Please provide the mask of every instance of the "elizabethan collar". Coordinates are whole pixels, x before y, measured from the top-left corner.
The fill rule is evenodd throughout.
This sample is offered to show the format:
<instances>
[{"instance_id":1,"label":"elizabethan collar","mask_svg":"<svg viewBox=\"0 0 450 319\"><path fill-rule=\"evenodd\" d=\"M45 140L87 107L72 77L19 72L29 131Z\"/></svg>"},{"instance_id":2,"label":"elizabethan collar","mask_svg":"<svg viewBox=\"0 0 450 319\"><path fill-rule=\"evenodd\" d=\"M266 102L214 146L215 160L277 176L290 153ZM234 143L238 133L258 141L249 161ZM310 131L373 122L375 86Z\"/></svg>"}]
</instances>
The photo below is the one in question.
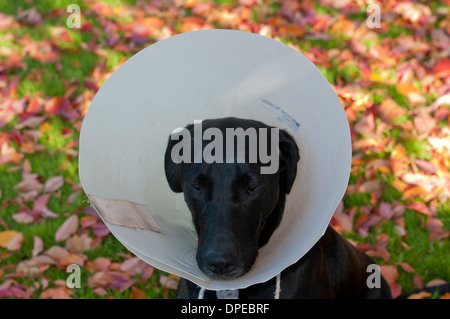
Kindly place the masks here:
<instances>
[{"instance_id":1,"label":"elizabethan collar","mask_svg":"<svg viewBox=\"0 0 450 319\"><path fill-rule=\"evenodd\" d=\"M351 146L349 126L343 107L333 89L316 67L302 54L275 40L251 33L227 30L206 30L181 34L158 42L142 50L117 69L103 85L94 98L83 122L80 137L79 170L83 189L113 235L134 254L154 267L183 277L209 290L238 289L269 280L305 255L324 233L331 218L347 187L351 161ZM198 269L196 259L197 235L182 193L176 194L170 190L164 171L164 156L169 136L173 130L199 120L225 117L229 116L260 121L268 125L287 130L296 139L301 157L295 182L287 198L283 219L266 246L260 249L256 262L250 271L239 278L228 280L212 280Z\"/></svg>"}]
</instances>

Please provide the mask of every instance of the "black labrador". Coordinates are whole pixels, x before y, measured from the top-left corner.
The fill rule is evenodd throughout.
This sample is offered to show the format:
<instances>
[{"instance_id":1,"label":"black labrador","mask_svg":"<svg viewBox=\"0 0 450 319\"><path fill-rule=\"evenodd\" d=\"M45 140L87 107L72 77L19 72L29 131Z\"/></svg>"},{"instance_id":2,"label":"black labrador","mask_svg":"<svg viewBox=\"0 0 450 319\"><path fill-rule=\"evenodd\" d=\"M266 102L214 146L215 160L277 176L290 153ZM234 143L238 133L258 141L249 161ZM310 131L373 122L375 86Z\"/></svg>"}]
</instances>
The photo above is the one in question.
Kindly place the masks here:
<instances>
[{"instance_id":1,"label":"black labrador","mask_svg":"<svg viewBox=\"0 0 450 319\"><path fill-rule=\"evenodd\" d=\"M170 136L165 156L165 172L170 188L175 192L183 192L186 203L191 212L198 237L197 262L200 269L211 278L228 279L239 277L250 270L258 254L258 249L266 244L282 219L286 196L290 191L297 173L297 163L300 158L298 148L294 140L286 131L273 128L257 121L229 117L204 121L186 126L184 133ZM296 263L282 271L278 288L279 298L391 298L390 289L383 277L379 278L379 287L369 288L367 282L368 275L367 267L375 262L359 251L329 226L322 238ZM276 277L268 281L239 290L239 298L273 298L277 288ZM177 298L195 298L199 296L200 286L181 278ZM216 291L202 291L203 298L216 298ZM261 172L270 165L277 165L275 172L270 174ZM253 139L256 132L257 142Z\"/></svg>"}]
</instances>

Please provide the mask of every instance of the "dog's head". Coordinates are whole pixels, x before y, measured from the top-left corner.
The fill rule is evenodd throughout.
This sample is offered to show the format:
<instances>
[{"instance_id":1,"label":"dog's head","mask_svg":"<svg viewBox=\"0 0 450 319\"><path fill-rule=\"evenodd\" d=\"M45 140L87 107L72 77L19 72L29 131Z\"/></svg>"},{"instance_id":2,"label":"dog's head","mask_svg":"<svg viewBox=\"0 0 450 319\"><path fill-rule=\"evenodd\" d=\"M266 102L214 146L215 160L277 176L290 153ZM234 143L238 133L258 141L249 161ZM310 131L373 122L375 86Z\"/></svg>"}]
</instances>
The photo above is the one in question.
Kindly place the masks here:
<instances>
[{"instance_id":1,"label":"dog's head","mask_svg":"<svg viewBox=\"0 0 450 319\"><path fill-rule=\"evenodd\" d=\"M194 223L198 236L197 262L200 269L211 278L234 278L242 275L249 271L257 256L259 248L266 244L279 223L284 209L285 197L290 191L296 176L299 151L293 138L285 131L270 127L261 122L234 118L221 118L190 125L170 136L165 156L165 172L170 188L175 192L183 192L186 203L192 214Z\"/></svg>"}]
</instances>

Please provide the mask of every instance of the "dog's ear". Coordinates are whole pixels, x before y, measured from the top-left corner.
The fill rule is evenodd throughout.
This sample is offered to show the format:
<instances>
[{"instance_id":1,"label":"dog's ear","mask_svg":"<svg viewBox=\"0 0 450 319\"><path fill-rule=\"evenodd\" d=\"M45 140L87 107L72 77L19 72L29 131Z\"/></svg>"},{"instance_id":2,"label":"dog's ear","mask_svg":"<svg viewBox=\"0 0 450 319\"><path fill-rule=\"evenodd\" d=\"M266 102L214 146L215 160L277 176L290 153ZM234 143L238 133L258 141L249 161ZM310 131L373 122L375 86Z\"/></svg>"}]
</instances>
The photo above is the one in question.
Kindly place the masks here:
<instances>
[{"instance_id":1,"label":"dog's ear","mask_svg":"<svg viewBox=\"0 0 450 319\"><path fill-rule=\"evenodd\" d=\"M172 148L185 138L190 138L192 134L193 128L193 124L188 124L182 131L189 134L184 135L182 134L177 134L178 138L172 139L172 137L175 131L169 136L168 144L166 149L164 162L166 178L171 189L173 191L178 193L183 191L182 184L182 171L184 163L179 161L175 162L172 157ZM188 143L187 147L190 147L190 143Z\"/></svg>"},{"instance_id":2,"label":"dog's ear","mask_svg":"<svg viewBox=\"0 0 450 319\"><path fill-rule=\"evenodd\" d=\"M182 192L181 175L182 163L176 164L172 159L171 154L173 146L179 141L175 140L172 140L170 136L169 139L165 154L165 158L164 162L166 178L170 187L172 191L177 192L177 193Z\"/></svg>"},{"instance_id":3,"label":"dog's ear","mask_svg":"<svg viewBox=\"0 0 450 319\"><path fill-rule=\"evenodd\" d=\"M296 176L297 172L297 163L300 159L299 150L297 145L293 137L289 135L286 131L280 129L279 131L280 171L280 184L281 190L288 194L289 194Z\"/></svg>"}]
</instances>

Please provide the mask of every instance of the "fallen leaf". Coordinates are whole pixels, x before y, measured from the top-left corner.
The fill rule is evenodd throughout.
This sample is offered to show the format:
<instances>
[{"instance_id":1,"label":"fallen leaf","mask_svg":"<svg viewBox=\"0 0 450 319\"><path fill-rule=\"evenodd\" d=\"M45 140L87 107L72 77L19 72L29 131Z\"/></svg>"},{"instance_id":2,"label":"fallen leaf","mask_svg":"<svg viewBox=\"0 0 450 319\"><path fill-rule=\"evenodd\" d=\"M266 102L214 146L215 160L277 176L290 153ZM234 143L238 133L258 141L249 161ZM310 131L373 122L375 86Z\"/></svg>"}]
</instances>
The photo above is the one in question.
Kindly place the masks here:
<instances>
[{"instance_id":1,"label":"fallen leaf","mask_svg":"<svg viewBox=\"0 0 450 319\"><path fill-rule=\"evenodd\" d=\"M405 190L403 194L402 195L402 200L406 200L411 199L417 197L421 195L427 194L427 191L423 188L418 186L414 186Z\"/></svg>"},{"instance_id":2,"label":"fallen leaf","mask_svg":"<svg viewBox=\"0 0 450 319\"><path fill-rule=\"evenodd\" d=\"M380 216L388 220L390 220L394 214L394 209L392 205L392 204L382 201L376 211Z\"/></svg>"},{"instance_id":3,"label":"fallen leaf","mask_svg":"<svg viewBox=\"0 0 450 319\"><path fill-rule=\"evenodd\" d=\"M396 265L398 265L405 271L409 273L414 273L415 271L413 267L409 264L405 262L397 262Z\"/></svg>"},{"instance_id":4,"label":"fallen leaf","mask_svg":"<svg viewBox=\"0 0 450 319\"><path fill-rule=\"evenodd\" d=\"M389 122L405 114L406 114L406 110L399 106L393 99L389 98L387 99L386 99L379 105L378 110L379 115L383 121Z\"/></svg>"},{"instance_id":5,"label":"fallen leaf","mask_svg":"<svg viewBox=\"0 0 450 319\"><path fill-rule=\"evenodd\" d=\"M26 294L27 293L20 288L15 286L13 286L2 290L0 290L0 298L16 298L29 299L29 296Z\"/></svg>"},{"instance_id":6,"label":"fallen leaf","mask_svg":"<svg viewBox=\"0 0 450 319\"><path fill-rule=\"evenodd\" d=\"M383 276L389 285L395 283L399 275L396 266L390 265L380 265L381 272Z\"/></svg>"},{"instance_id":7,"label":"fallen leaf","mask_svg":"<svg viewBox=\"0 0 450 319\"><path fill-rule=\"evenodd\" d=\"M375 180L371 180L363 182L358 188L358 192L363 193L371 193L381 189L381 183L379 179L373 179Z\"/></svg>"},{"instance_id":8,"label":"fallen leaf","mask_svg":"<svg viewBox=\"0 0 450 319\"><path fill-rule=\"evenodd\" d=\"M428 206L423 203L419 202L413 202L406 205L406 208L413 210L422 214L429 217L432 217L432 214Z\"/></svg>"},{"instance_id":9,"label":"fallen leaf","mask_svg":"<svg viewBox=\"0 0 450 319\"><path fill-rule=\"evenodd\" d=\"M448 75L450 75L450 59L448 58L446 58L435 64L433 70L434 70L434 74L439 77L445 77Z\"/></svg>"},{"instance_id":10,"label":"fallen leaf","mask_svg":"<svg viewBox=\"0 0 450 319\"><path fill-rule=\"evenodd\" d=\"M63 97L53 97L44 104L44 111L47 113L55 115L61 114L65 112L69 109L70 105L70 103L68 99Z\"/></svg>"},{"instance_id":11,"label":"fallen leaf","mask_svg":"<svg viewBox=\"0 0 450 319\"><path fill-rule=\"evenodd\" d=\"M447 281L446 281L442 279L434 279L430 281L426 284L426 287L431 287L438 286L442 285L447 284Z\"/></svg>"},{"instance_id":12,"label":"fallen leaf","mask_svg":"<svg viewBox=\"0 0 450 319\"><path fill-rule=\"evenodd\" d=\"M41 216L46 217L55 218L59 216L47 208L47 204L51 195L47 193L38 197L35 201L33 205L33 211L34 211L40 214Z\"/></svg>"},{"instance_id":13,"label":"fallen leaf","mask_svg":"<svg viewBox=\"0 0 450 319\"><path fill-rule=\"evenodd\" d=\"M59 287L57 288L50 288L42 292L40 296L41 299L71 299L71 297L70 297L74 292L69 289L66 287Z\"/></svg>"},{"instance_id":14,"label":"fallen leaf","mask_svg":"<svg viewBox=\"0 0 450 319\"><path fill-rule=\"evenodd\" d=\"M446 292L440 299L450 299L450 292Z\"/></svg>"},{"instance_id":15,"label":"fallen leaf","mask_svg":"<svg viewBox=\"0 0 450 319\"><path fill-rule=\"evenodd\" d=\"M79 224L77 215L71 215L70 217L66 219L62 225L58 228L55 234L55 240L58 242L68 239L77 229Z\"/></svg>"},{"instance_id":16,"label":"fallen leaf","mask_svg":"<svg viewBox=\"0 0 450 319\"><path fill-rule=\"evenodd\" d=\"M418 113L414 119L414 125L417 130L420 134L429 134L436 126L436 121L424 108L420 108L422 109L419 109Z\"/></svg>"},{"instance_id":17,"label":"fallen leaf","mask_svg":"<svg viewBox=\"0 0 450 319\"><path fill-rule=\"evenodd\" d=\"M33 236L33 243L34 241L32 252L32 257L36 257L36 256L43 251L44 244L42 239L38 236Z\"/></svg>"},{"instance_id":18,"label":"fallen leaf","mask_svg":"<svg viewBox=\"0 0 450 319\"><path fill-rule=\"evenodd\" d=\"M24 240L24 237L22 233L18 233L18 234L11 238L8 243L6 248L11 251L15 251L20 250L21 247Z\"/></svg>"},{"instance_id":19,"label":"fallen leaf","mask_svg":"<svg viewBox=\"0 0 450 319\"><path fill-rule=\"evenodd\" d=\"M146 295L145 295L144 291L138 288L132 288L131 294L130 295L130 299L146 299Z\"/></svg>"},{"instance_id":20,"label":"fallen leaf","mask_svg":"<svg viewBox=\"0 0 450 319\"><path fill-rule=\"evenodd\" d=\"M427 228L430 232L429 240L432 242L436 240L441 240L445 238L450 236L450 231L444 228L444 224L442 220L435 218L429 218L426 223L427 227Z\"/></svg>"},{"instance_id":21,"label":"fallen leaf","mask_svg":"<svg viewBox=\"0 0 450 319\"><path fill-rule=\"evenodd\" d=\"M110 269L111 264L111 260L108 258L102 257L98 257L100 258L97 258L92 262L94 266L97 271L101 271L105 272Z\"/></svg>"},{"instance_id":22,"label":"fallen leaf","mask_svg":"<svg viewBox=\"0 0 450 319\"><path fill-rule=\"evenodd\" d=\"M106 225L102 223L98 223L93 226L92 227L92 231L96 236L100 237L104 237L110 234L110 231Z\"/></svg>"},{"instance_id":23,"label":"fallen leaf","mask_svg":"<svg viewBox=\"0 0 450 319\"><path fill-rule=\"evenodd\" d=\"M303 37L303 36L306 32L302 27L295 25L287 25L279 28L278 31L283 37L288 37L299 38Z\"/></svg>"},{"instance_id":24,"label":"fallen leaf","mask_svg":"<svg viewBox=\"0 0 450 319\"><path fill-rule=\"evenodd\" d=\"M405 96L406 96L411 93L420 93L420 90L411 84L409 83L400 83L397 87L397 92Z\"/></svg>"},{"instance_id":25,"label":"fallen leaf","mask_svg":"<svg viewBox=\"0 0 450 319\"><path fill-rule=\"evenodd\" d=\"M81 253L85 251L90 250L92 247L93 240L89 235L84 233L80 236L76 235L76 234L71 237L72 238L67 239L66 244L65 246L68 251L74 253Z\"/></svg>"},{"instance_id":26,"label":"fallen leaf","mask_svg":"<svg viewBox=\"0 0 450 319\"><path fill-rule=\"evenodd\" d=\"M46 192L52 192L57 190L64 184L64 180L63 176L53 176L49 178L48 178L46 182L45 181L44 190Z\"/></svg>"},{"instance_id":27,"label":"fallen leaf","mask_svg":"<svg viewBox=\"0 0 450 319\"><path fill-rule=\"evenodd\" d=\"M421 276L416 274L415 274L412 282L414 287L418 289L422 289L423 287L423 280Z\"/></svg>"},{"instance_id":28,"label":"fallen leaf","mask_svg":"<svg viewBox=\"0 0 450 319\"><path fill-rule=\"evenodd\" d=\"M432 294L428 292L424 291L421 292L409 295L408 298L409 299L423 299L431 296Z\"/></svg>"},{"instance_id":29,"label":"fallen leaf","mask_svg":"<svg viewBox=\"0 0 450 319\"><path fill-rule=\"evenodd\" d=\"M35 217L34 217L30 214L26 212L20 212L15 214L11 217L18 223L25 224L30 224L34 222L35 222Z\"/></svg>"},{"instance_id":30,"label":"fallen leaf","mask_svg":"<svg viewBox=\"0 0 450 319\"><path fill-rule=\"evenodd\" d=\"M131 274L135 273L136 268L143 262L137 257L133 257L126 260L120 265L120 270L126 273Z\"/></svg>"},{"instance_id":31,"label":"fallen leaf","mask_svg":"<svg viewBox=\"0 0 450 319\"><path fill-rule=\"evenodd\" d=\"M11 240L11 239L20 234L19 232L11 230L8 230L0 232L0 247L7 248L9 243Z\"/></svg>"},{"instance_id":32,"label":"fallen leaf","mask_svg":"<svg viewBox=\"0 0 450 319\"><path fill-rule=\"evenodd\" d=\"M362 116L360 120L355 124L354 128L356 132L365 136L369 135L370 134L374 131L375 127L375 121L373 113L370 112L370 113L364 116Z\"/></svg>"},{"instance_id":33,"label":"fallen leaf","mask_svg":"<svg viewBox=\"0 0 450 319\"><path fill-rule=\"evenodd\" d=\"M430 174L432 175L437 173L437 169L435 165L428 161L421 159L416 159L414 162L414 164L418 166L420 170L421 170L426 174Z\"/></svg>"},{"instance_id":34,"label":"fallen leaf","mask_svg":"<svg viewBox=\"0 0 450 319\"><path fill-rule=\"evenodd\" d=\"M35 7L32 7L32 8L24 10L25 9L19 8L16 16L17 21L27 24L34 25L42 23L43 19L41 14L39 13Z\"/></svg>"}]
</instances>

